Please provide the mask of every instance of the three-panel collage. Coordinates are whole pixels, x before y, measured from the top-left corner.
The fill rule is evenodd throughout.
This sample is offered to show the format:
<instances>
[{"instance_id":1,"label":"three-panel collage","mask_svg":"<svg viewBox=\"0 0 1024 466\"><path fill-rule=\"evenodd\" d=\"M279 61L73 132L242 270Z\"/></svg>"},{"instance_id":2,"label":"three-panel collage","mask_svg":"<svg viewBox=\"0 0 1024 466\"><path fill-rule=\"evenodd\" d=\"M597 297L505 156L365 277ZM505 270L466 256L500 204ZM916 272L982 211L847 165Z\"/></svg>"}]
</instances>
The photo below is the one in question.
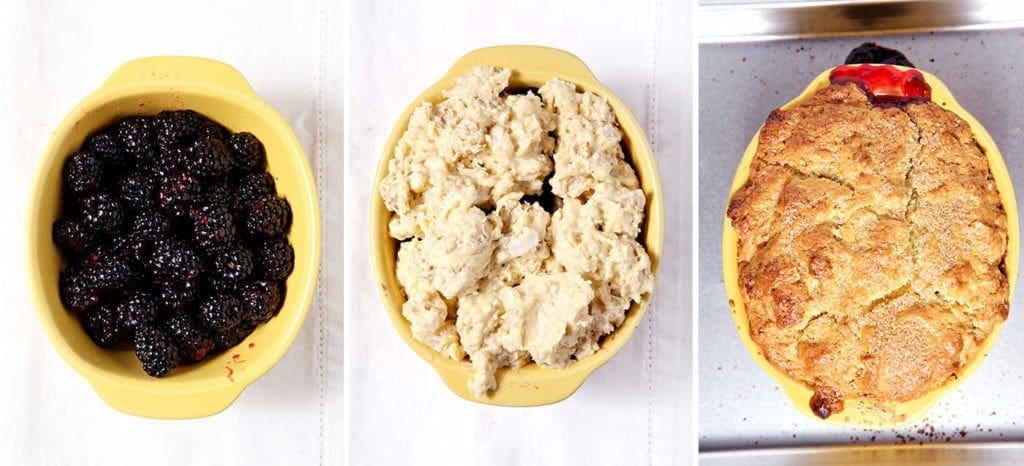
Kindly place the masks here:
<instances>
[{"instance_id":1,"label":"three-panel collage","mask_svg":"<svg viewBox=\"0 0 1024 466\"><path fill-rule=\"evenodd\" d=\"M12 0L0 3L0 131L3 256L0 325L0 464L7 465L858 465L1024 465L1024 310L1013 296L1022 251L1014 183L1024 191L1024 7L1011 0L827 0L457 1L370 0L98 2Z\"/></svg>"}]
</instances>

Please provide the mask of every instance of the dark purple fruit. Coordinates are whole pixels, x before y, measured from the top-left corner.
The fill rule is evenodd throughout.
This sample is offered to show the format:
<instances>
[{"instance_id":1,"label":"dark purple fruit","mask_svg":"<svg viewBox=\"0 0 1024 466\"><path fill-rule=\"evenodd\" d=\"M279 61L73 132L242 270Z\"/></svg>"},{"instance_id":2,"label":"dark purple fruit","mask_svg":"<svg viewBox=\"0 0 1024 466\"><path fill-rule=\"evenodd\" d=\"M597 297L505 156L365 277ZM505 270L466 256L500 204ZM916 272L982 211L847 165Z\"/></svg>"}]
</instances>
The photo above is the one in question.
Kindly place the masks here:
<instances>
[{"instance_id":1,"label":"dark purple fruit","mask_svg":"<svg viewBox=\"0 0 1024 466\"><path fill-rule=\"evenodd\" d=\"M85 195L80 202L82 224L90 230L104 234L110 234L119 230L125 220L126 215L122 206L114 197L106 193L100 192Z\"/></svg>"},{"instance_id":2,"label":"dark purple fruit","mask_svg":"<svg viewBox=\"0 0 1024 466\"><path fill-rule=\"evenodd\" d=\"M238 293L238 295L243 307L243 318L247 321L257 323L265 322L278 313L282 303L282 287L275 282L261 281L246 283Z\"/></svg>"},{"instance_id":3,"label":"dark purple fruit","mask_svg":"<svg viewBox=\"0 0 1024 466\"><path fill-rule=\"evenodd\" d=\"M255 260L258 265L259 270L259 274L263 279L273 281L278 281L286 279L291 273L294 267L294 250L285 237L284 238L269 239L259 244L255 249Z\"/></svg>"},{"instance_id":4,"label":"dark purple fruit","mask_svg":"<svg viewBox=\"0 0 1024 466\"><path fill-rule=\"evenodd\" d=\"M52 230L52 238L56 246L63 252L72 256L76 256L80 254L92 245L95 241L95 237L91 231L86 228L82 223L76 220L67 218L62 218L54 222Z\"/></svg>"},{"instance_id":5,"label":"dark purple fruit","mask_svg":"<svg viewBox=\"0 0 1024 466\"><path fill-rule=\"evenodd\" d=\"M87 334L97 346L104 348L113 347L123 339L123 330L118 324L117 311L114 305L102 305L88 312L82 316L83 325Z\"/></svg>"},{"instance_id":6,"label":"dark purple fruit","mask_svg":"<svg viewBox=\"0 0 1024 466\"><path fill-rule=\"evenodd\" d=\"M136 332L134 340L136 356L142 363L144 369L147 374L154 377L160 377L165 375L178 365L180 358L178 351L171 338L161 329L155 325L141 327Z\"/></svg>"},{"instance_id":7,"label":"dark purple fruit","mask_svg":"<svg viewBox=\"0 0 1024 466\"><path fill-rule=\"evenodd\" d=\"M262 170L265 162L265 151L261 142L253 134L246 132L232 134L225 143L235 156L236 167L242 171L253 171Z\"/></svg>"},{"instance_id":8,"label":"dark purple fruit","mask_svg":"<svg viewBox=\"0 0 1024 466\"><path fill-rule=\"evenodd\" d=\"M290 206L285 200L273 195L268 195L250 204L246 212L244 223L246 233L253 238L281 236L286 232L290 224L291 216Z\"/></svg>"},{"instance_id":9,"label":"dark purple fruit","mask_svg":"<svg viewBox=\"0 0 1024 466\"><path fill-rule=\"evenodd\" d=\"M200 301L196 314L199 322L206 328L217 333L221 333L239 324L242 318L242 310L240 302L234 297L225 293L215 293Z\"/></svg>"},{"instance_id":10,"label":"dark purple fruit","mask_svg":"<svg viewBox=\"0 0 1024 466\"><path fill-rule=\"evenodd\" d=\"M71 191L72 194L77 196L95 190L99 188L103 177L103 164L100 158L91 152L77 152L72 154L66 159L63 169L63 175L64 187Z\"/></svg>"}]
</instances>

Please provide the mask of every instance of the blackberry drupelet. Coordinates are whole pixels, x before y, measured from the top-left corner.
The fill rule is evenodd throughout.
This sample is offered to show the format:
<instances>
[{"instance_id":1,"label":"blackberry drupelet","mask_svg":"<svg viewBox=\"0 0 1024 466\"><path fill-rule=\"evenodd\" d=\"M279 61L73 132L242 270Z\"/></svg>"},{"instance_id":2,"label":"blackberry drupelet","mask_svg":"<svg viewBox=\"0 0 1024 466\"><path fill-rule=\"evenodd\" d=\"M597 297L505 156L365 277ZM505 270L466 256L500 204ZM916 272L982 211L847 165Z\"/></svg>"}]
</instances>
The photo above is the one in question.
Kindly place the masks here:
<instances>
[{"instance_id":1,"label":"blackberry drupelet","mask_svg":"<svg viewBox=\"0 0 1024 466\"><path fill-rule=\"evenodd\" d=\"M122 206L114 197L104 192L95 192L84 196L80 202L82 224L92 231L111 235L120 229L126 216Z\"/></svg>"},{"instance_id":2,"label":"blackberry drupelet","mask_svg":"<svg viewBox=\"0 0 1024 466\"><path fill-rule=\"evenodd\" d=\"M162 111L155 118L156 145L161 152L167 152L173 147L185 144L189 141L203 123L205 119L194 110L179 110L175 111Z\"/></svg>"},{"instance_id":3,"label":"blackberry drupelet","mask_svg":"<svg viewBox=\"0 0 1024 466\"><path fill-rule=\"evenodd\" d=\"M165 215L158 211L151 210L140 212L135 218L131 227L130 234L139 239L151 241L170 234L172 227L171 221Z\"/></svg>"},{"instance_id":4,"label":"blackberry drupelet","mask_svg":"<svg viewBox=\"0 0 1024 466\"><path fill-rule=\"evenodd\" d=\"M194 363L203 360L215 347L215 342L212 336L193 321L185 311L175 311L167 320L165 327L166 331L177 347L181 358L186 361Z\"/></svg>"},{"instance_id":5,"label":"blackberry drupelet","mask_svg":"<svg viewBox=\"0 0 1024 466\"><path fill-rule=\"evenodd\" d=\"M277 314L282 304L282 286L275 282L263 281L257 281L244 284L238 294L243 307L243 318L247 321L255 323L261 323L265 322Z\"/></svg>"},{"instance_id":6,"label":"blackberry drupelet","mask_svg":"<svg viewBox=\"0 0 1024 466\"><path fill-rule=\"evenodd\" d=\"M95 241L95 236L79 221L69 218L62 218L54 222L52 230L52 238L56 246L63 252L71 256L77 256L87 249L92 246Z\"/></svg>"},{"instance_id":7,"label":"blackberry drupelet","mask_svg":"<svg viewBox=\"0 0 1024 466\"><path fill-rule=\"evenodd\" d=\"M88 312L82 316L83 325L87 334L97 346L104 348L110 348L122 341L123 335L122 329L118 324L117 309L111 305L100 305L100 306Z\"/></svg>"},{"instance_id":8,"label":"blackberry drupelet","mask_svg":"<svg viewBox=\"0 0 1024 466\"><path fill-rule=\"evenodd\" d=\"M242 318L242 308L240 303L237 298L225 293L214 293L200 302L196 312L197 319L204 327L214 332L221 333L239 324Z\"/></svg>"},{"instance_id":9,"label":"blackberry drupelet","mask_svg":"<svg viewBox=\"0 0 1024 466\"><path fill-rule=\"evenodd\" d=\"M142 363L144 369L147 374L154 377L161 377L165 375L178 365L180 361L178 351L170 336L156 325L140 327L136 332L134 340L136 356Z\"/></svg>"},{"instance_id":10,"label":"blackberry drupelet","mask_svg":"<svg viewBox=\"0 0 1024 466\"><path fill-rule=\"evenodd\" d=\"M82 274L92 289L102 294L109 294L134 285L137 275L131 266L130 260L124 256L112 245L101 245L83 255L79 266Z\"/></svg>"},{"instance_id":11,"label":"blackberry drupelet","mask_svg":"<svg viewBox=\"0 0 1024 466\"><path fill-rule=\"evenodd\" d=\"M201 198L203 203L207 205L230 207L234 204L234 190L231 184L226 179L221 178L219 183L213 182L204 185L203 194Z\"/></svg>"},{"instance_id":12,"label":"blackberry drupelet","mask_svg":"<svg viewBox=\"0 0 1024 466\"><path fill-rule=\"evenodd\" d=\"M265 237L276 237L282 235L289 227L291 216L291 210L288 203L275 195L267 195L251 203L247 208L244 223L246 233L254 238Z\"/></svg>"},{"instance_id":13,"label":"blackberry drupelet","mask_svg":"<svg viewBox=\"0 0 1024 466\"><path fill-rule=\"evenodd\" d=\"M175 310L182 309L191 304L196 300L199 291L195 281L171 281L158 279L153 282L154 289L159 305L169 310Z\"/></svg>"},{"instance_id":14,"label":"blackberry drupelet","mask_svg":"<svg viewBox=\"0 0 1024 466\"><path fill-rule=\"evenodd\" d=\"M294 267L294 250L286 238L275 238L266 240L258 245L255 250L255 258L256 262L259 266L259 274L264 280L278 281L286 279L290 274Z\"/></svg>"},{"instance_id":15,"label":"blackberry drupelet","mask_svg":"<svg viewBox=\"0 0 1024 466\"><path fill-rule=\"evenodd\" d=\"M100 158L92 152L83 151L71 154L65 161L63 168L63 180L65 188L69 189L73 195L78 195L98 189L102 181L103 175L103 164Z\"/></svg>"},{"instance_id":16,"label":"blackberry drupelet","mask_svg":"<svg viewBox=\"0 0 1024 466\"><path fill-rule=\"evenodd\" d=\"M227 146L235 156L236 166L239 171L251 171L262 170L265 163L265 151L263 145L253 134L246 132L232 134L226 141Z\"/></svg>"}]
</instances>

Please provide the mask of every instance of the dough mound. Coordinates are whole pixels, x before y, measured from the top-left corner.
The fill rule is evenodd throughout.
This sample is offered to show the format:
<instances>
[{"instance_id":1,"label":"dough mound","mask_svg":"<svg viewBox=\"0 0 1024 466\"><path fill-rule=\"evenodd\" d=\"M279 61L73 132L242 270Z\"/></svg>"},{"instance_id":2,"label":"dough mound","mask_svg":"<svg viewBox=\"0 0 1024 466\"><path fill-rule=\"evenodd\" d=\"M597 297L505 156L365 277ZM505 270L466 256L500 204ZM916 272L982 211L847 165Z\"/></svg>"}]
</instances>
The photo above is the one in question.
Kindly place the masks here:
<instances>
[{"instance_id":1,"label":"dough mound","mask_svg":"<svg viewBox=\"0 0 1024 466\"><path fill-rule=\"evenodd\" d=\"M545 368L563 368L596 352L601 337L614 331L623 321L629 306L653 292L653 280L648 252L637 242L647 200L621 148L622 135L607 100L591 93L578 93L573 85L554 77L536 93L508 93L509 69L479 67L460 77L441 103L422 103L414 112L389 164L379 192L391 214L389 234L400 242L396 273L407 297L401 311L411 325L413 337L450 358L461 361L468 356L474 372L468 386L478 398L497 387L494 372L501 367L520 367L532 361Z\"/></svg>"}]
</instances>

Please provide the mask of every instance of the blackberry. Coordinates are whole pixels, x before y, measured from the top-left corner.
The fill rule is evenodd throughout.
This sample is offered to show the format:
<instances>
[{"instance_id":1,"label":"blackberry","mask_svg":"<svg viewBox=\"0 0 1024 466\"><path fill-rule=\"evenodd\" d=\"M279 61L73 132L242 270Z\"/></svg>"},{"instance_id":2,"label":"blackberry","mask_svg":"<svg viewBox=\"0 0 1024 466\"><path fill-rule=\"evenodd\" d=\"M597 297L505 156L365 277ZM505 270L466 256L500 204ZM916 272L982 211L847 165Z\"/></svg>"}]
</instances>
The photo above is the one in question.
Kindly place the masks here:
<instances>
[{"instance_id":1,"label":"blackberry","mask_svg":"<svg viewBox=\"0 0 1024 466\"><path fill-rule=\"evenodd\" d=\"M116 254L128 260L129 264L135 272L145 269L150 256L150 241L130 233L116 237L111 244Z\"/></svg>"},{"instance_id":2,"label":"blackberry","mask_svg":"<svg viewBox=\"0 0 1024 466\"><path fill-rule=\"evenodd\" d=\"M207 137L196 141L189 147L184 160L187 170L194 175L202 177L218 177L234 167L234 160L231 153L221 140Z\"/></svg>"},{"instance_id":3,"label":"blackberry","mask_svg":"<svg viewBox=\"0 0 1024 466\"><path fill-rule=\"evenodd\" d=\"M291 216L290 206L285 200L273 195L268 195L250 204L247 209L244 222L245 230L251 237L276 237L285 233L289 227Z\"/></svg>"},{"instance_id":4,"label":"blackberry","mask_svg":"<svg viewBox=\"0 0 1024 466\"><path fill-rule=\"evenodd\" d=\"M202 266L200 256L182 241L176 239L163 238L153 241L152 246L151 257L149 261L149 269L156 278L167 280L182 281L191 281L199 275Z\"/></svg>"},{"instance_id":5,"label":"blackberry","mask_svg":"<svg viewBox=\"0 0 1024 466\"><path fill-rule=\"evenodd\" d=\"M216 248L234 240L236 232L233 216L225 206L213 206L193 207L190 212L190 217L192 221L194 241L199 246L205 248Z\"/></svg>"},{"instance_id":6,"label":"blackberry","mask_svg":"<svg viewBox=\"0 0 1024 466\"><path fill-rule=\"evenodd\" d=\"M888 64L915 67L904 54L896 50L880 46L872 42L865 42L851 51L845 59L844 64L858 64L862 63L873 64Z\"/></svg>"},{"instance_id":7,"label":"blackberry","mask_svg":"<svg viewBox=\"0 0 1024 466\"><path fill-rule=\"evenodd\" d=\"M175 169L170 171L160 180L157 199L159 207L172 217L181 218L187 215L189 206L201 193L201 185L194 177L187 172Z\"/></svg>"},{"instance_id":8,"label":"blackberry","mask_svg":"<svg viewBox=\"0 0 1024 466\"><path fill-rule=\"evenodd\" d=\"M118 183L118 194L124 205L133 210L141 210L150 209L154 204L155 184L150 175L140 172L134 172L126 175L121 178Z\"/></svg>"},{"instance_id":9,"label":"blackberry","mask_svg":"<svg viewBox=\"0 0 1024 466\"><path fill-rule=\"evenodd\" d=\"M117 312L116 307L109 305L102 305L82 315L82 322L87 334L97 346L104 348L112 347L119 343L123 337L122 328L118 325Z\"/></svg>"},{"instance_id":10,"label":"blackberry","mask_svg":"<svg viewBox=\"0 0 1024 466\"><path fill-rule=\"evenodd\" d=\"M207 273L203 275L203 284L206 290L212 292L233 293L237 292L241 284L234 280L230 280L212 273Z\"/></svg>"},{"instance_id":11,"label":"blackberry","mask_svg":"<svg viewBox=\"0 0 1024 466\"><path fill-rule=\"evenodd\" d=\"M105 155L118 154L124 151L120 145L116 136L109 130L104 130L92 134L87 138L83 144L82 149L96 154Z\"/></svg>"},{"instance_id":12,"label":"blackberry","mask_svg":"<svg viewBox=\"0 0 1024 466\"><path fill-rule=\"evenodd\" d=\"M200 361L206 357L215 348L215 342L209 334L194 323L187 313L183 311L176 311L168 319L165 326L167 334L171 337L178 349L180 357L184 360L192 363Z\"/></svg>"},{"instance_id":13,"label":"blackberry","mask_svg":"<svg viewBox=\"0 0 1024 466\"><path fill-rule=\"evenodd\" d=\"M155 118L156 143L162 152L167 152L173 147L185 144L195 133L204 122L204 118L196 112L192 110L178 110L176 111L162 111Z\"/></svg>"},{"instance_id":14,"label":"blackberry","mask_svg":"<svg viewBox=\"0 0 1024 466\"><path fill-rule=\"evenodd\" d=\"M121 119L115 126L115 133L119 142L126 152L133 154L138 154L147 152L153 149L154 132L153 117L145 116L130 116Z\"/></svg>"},{"instance_id":15,"label":"blackberry","mask_svg":"<svg viewBox=\"0 0 1024 466\"><path fill-rule=\"evenodd\" d=\"M157 279L153 284L159 305L167 309L172 310L182 309L194 302L198 293L198 288L194 281L168 281Z\"/></svg>"},{"instance_id":16,"label":"blackberry","mask_svg":"<svg viewBox=\"0 0 1024 466\"><path fill-rule=\"evenodd\" d=\"M63 252L72 256L76 256L80 254L94 243L95 239L93 233L86 228L82 223L76 220L68 218L63 218L55 221L52 227L52 239L56 246Z\"/></svg>"},{"instance_id":17,"label":"blackberry","mask_svg":"<svg viewBox=\"0 0 1024 466\"><path fill-rule=\"evenodd\" d=\"M130 234L138 239L151 241L169 234L172 228L170 220L163 214L157 211L143 211L136 216L131 227Z\"/></svg>"},{"instance_id":18,"label":"blackberry","mask_svg":"<svg viewBox=\"0 0 1024 466\"><path fill-rule=\"evenodd\" d=\"M234 193L231 185L222 178L219 182L212 182L204 186L202 201L208 205L231 207L234 202Z\"/></svg>"},{"instance_id":19,"label":"blackberry","mask_svg":"<svg viewBox=\"0 0 1024 466\"><path fill-rule=\"evenodd\" d=\"M78 315L82 315L97 306L100 301L100 295L98 292L78 269L69 267L61 271L59 277L59 292L61 300L65 307L74 314Z\"/></svg>"},{"instance_id":20,"label":"blackberry","mask_svg":"<svg viewBox=\"0 0 1024 466\"><path fill-rule=\"evenodd\" d=\"M265 160L265 151L261 142L253 134L246 132L232 134L226 141L226 146L234 153L237 169L244 171L251 171L262 170Z\"/></svg>"},{"instance_id":21,"label":"blackberry","mask_svg":"<svg viewBox=\"0 0 1024 466\"><path fill-rule=\"evenodd\" d=\"M225 293L214 293L202 300L197 308L196 313L199 322L208 329L215 332L221 333L239 324L242 318L242 308L240 303L237 298Z\"/></svg>"},{"instance_id":22,"label":"blackberry","mask_svg":"<svg viewBox=\"0 0 1024 466\"><path fill-rule=\"evenodd\" d=\"M266 240L257 246L255 250L256 261L259 266L259 274L263 279L277 281L286 279L291 273L294 267L294 252L293 248L285 238Z\"/></svg>"},{"instance_id":23,"label":"blackberry","mask_svg":"<svg viewBox=\"0 0 1024 466\"><path fill-rule=\"evenodd\" d=\"M148 166L149 169L159 180L173 171L183 168L184 164L184 151L178 148L170 148L166 151L162 151L156 154L151 165Z\"/></svg>"},{"instance_id":24,"label":"blackberry","mask_svg":"<svg viewBox=\"0 0 1024 466\"><path fill-rule=\"evenodd\" d=\"M202 122L197 129L195 136L196 139L212 138L223 141L229 133L223 126L211 120L204 118Z\"/></svg>"},{"instance_id":25,"label":"blackberry","mask_svg":"<svg viewBox=\"0 0 1024 466\"><path fill-rule=\"evenodd\" d=\"M97 192L89 194L82 198L80 203L82 223L89 229L93 231L108 234L118 231L121 227L124 220L125 214L123 209L119 202L112 196L103 192Z\"/></svg>"},{"instance_id":26,"label":"blackberry","mask_svg":"<svg viewBox=\"0 0 1024 466\"><path fill-rule=\"evenodd\" d=\"M140 328L153 324L157 320L158 314L158 304L156 299L153 295L146 291L140 290L136 290L129 293L116 307L118 324L119 326L126 334L131 335Z\"/></svg>"},{"instance_id":27,"label":"blackberry","mask_svg":"<svg viewBox=\"0 0 1024 466\"><path fill-rule=\"evenodd\" d=\"M141 362L146 373L154 377L160 377L165 375L179 364L179 353L171 338L156 325L142 327L136 331L134 340L136 356Z\"/></svg>"},{"instance_id":28,"label":"blackberry","mask_svg":"<svg viewBox=\"0 0 1024 466\"><path fill-rule=\"evenodd\" d=\"M265 322L277 314L282 304L282 287L278 283L266 281L258 281L245 284L238 293L238 295L243 307L243 316L246 321L256 323L260 323Z\"/></svg>"},{"instance_id":29,"label":"blackberry","mask_svg":"<svg viewBox=\"0 0 1024 466\"><path fill-rule=\"evenodd\" d=\"M109 294L133 285L137 276L128 259L121 254L111 245L102 245L83 255L80 266L81 273L93 290L103 293Z\"/></svg>"},{"instance_id":30,"label":"blackberry","mask_svg":"<svg viewBox=\"0 0 1024 466\"><path fill-rule=\"evenodd\" d=\"M207 263L207 270L211 276L229 282L237 283L249 277L252 273L254 269L253 256L252 252L242 244L237 242L228 244L217 250L209 252Z\"/></svg>"},{"instance_id":31,"label":"blackberry","mask_svg":"<svg viewBox=\"0 0 1024 466\"><path fill-rule=\"evenodd\" d=\"M98 156L91 152L77 152L72 154L66 159L63 169L63 176L64 186L76 195L92 191L98 188L102 180L103 172L103 166L102 162Z\"/></svg>"},{"instance_id":32,"label":"blackberry","mask_svg":"<svg viewBox=\"0 0 1024 466\"><path fill-rule=\"evenodd\" d=\"M215 341L216 345L215 350L224 350L235 346L245 340L256 328L258 324L247 322L242 322L232 328L220 333L215 336Z\"/></svg>"},{"instance_id":33,"label":"blackberry","mask_svg":"<svg viewBox=\"0 0 1024 466\"><path fill-rule=\"evenodd\" d=\"M242 175L238 180L235 195L235 204L236 210L242 210L251 203L265 196L275 194L275 183L272 177L266 172L251 172Z\"/></svg>"}]
</instances>

